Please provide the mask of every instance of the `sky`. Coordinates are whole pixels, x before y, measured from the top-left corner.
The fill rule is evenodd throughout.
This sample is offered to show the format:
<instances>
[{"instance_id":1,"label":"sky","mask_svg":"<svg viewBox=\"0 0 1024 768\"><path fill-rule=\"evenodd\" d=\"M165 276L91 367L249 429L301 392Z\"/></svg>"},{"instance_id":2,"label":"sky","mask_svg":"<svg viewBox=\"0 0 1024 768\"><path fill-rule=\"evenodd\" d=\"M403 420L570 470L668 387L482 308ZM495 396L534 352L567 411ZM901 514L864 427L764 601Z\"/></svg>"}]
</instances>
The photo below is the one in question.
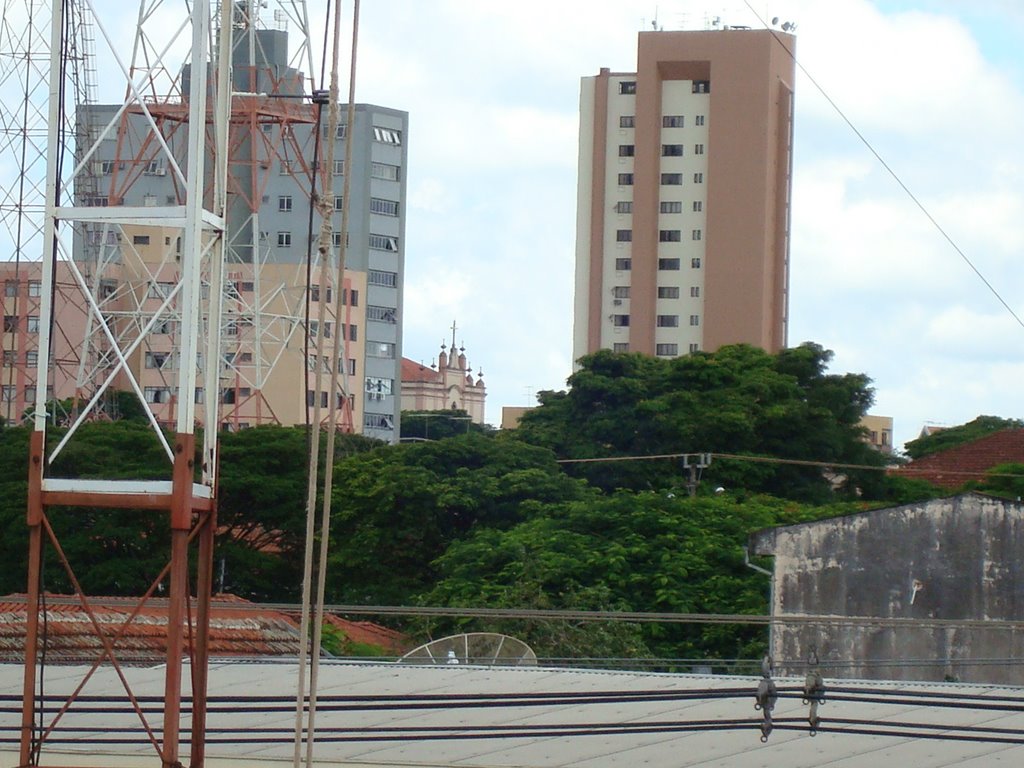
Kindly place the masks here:
<instances>
[{"instance_id":1,"label":"sky","mask_svg":"<svg viewBox=\"0 0 1024 768\"><path fill-rule=\"evenodd\" d=\"M580 78L606 68L635 71L637 32L656 24L665 30L702 29L713 15L730 24L758 27L771 16L796 24L798 72L796 94L789 343L814 341L835 352L831 372L864 372L875 381L875 413L895 417L895 444L914 438L926 423L956 425L982 414L1024 417L1017 382L1024 379L1024 329L971 268L969 260L1020 317L1024 318L1024 142L1024 3L1014 0L797 0L723 2L606 0L498 3L475 0L393 0L362 3L356 99L409 112L404 353L429 364L457 322L457 340L487 382L487 421L498 425L503 405L533 405L538 390L563 388L572 370L572 319ZM106 14L113 36L131 40L132 14ZM320 47L326 1L309 2L315 49ZM873 148L939 225L941 232L873 154Z\"/></svg>"},{"instance_id":2,"label":"sky","mask_svg":"<svg viewBox=\"0 0 1024 768\"><path fill-rule=\"evenodd\" d=\"M831 372L864 372L875 381L875 413L895 417L895 444L914 438L926 423L956 425L982 414L1024 417L1017 385L1024 376L1024 330L958 253L951 239L1019 316L1024 317L1024 194L1021 131L1024 119L1024 5L1010 1L751 0L757 16L797 22L797 60L828 98L802 73L797 76L789 343L814 341L835 352ZM731 24L762 24L745 4L595 0L502 4L460 0L395 0L362 4L357 99L410 112L404 345L406 357L430 362L454 319L472 365L483 369L488 390L488 421L499 423L501 405L531 405L538 390L563 388L570 373L576 197L579 80L601 69L635 71L637 31L656 21L664 30L702 28L714 14ZM947 234L948 241L865 145L866 140ZM846 124L827 99L834 101L865 140Z\"/></svg>"}]
</instances>

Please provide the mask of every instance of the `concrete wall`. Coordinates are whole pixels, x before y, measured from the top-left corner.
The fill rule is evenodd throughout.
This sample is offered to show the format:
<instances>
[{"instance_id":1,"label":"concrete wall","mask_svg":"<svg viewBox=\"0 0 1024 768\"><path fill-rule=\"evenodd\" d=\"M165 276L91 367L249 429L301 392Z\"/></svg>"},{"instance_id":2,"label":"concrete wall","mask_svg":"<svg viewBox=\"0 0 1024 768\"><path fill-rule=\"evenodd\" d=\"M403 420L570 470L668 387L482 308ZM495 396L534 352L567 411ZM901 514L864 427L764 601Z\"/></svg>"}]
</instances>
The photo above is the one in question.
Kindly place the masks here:
<instances>
[{"instance_id":1,"label":"concrete wall","mask_svg":"<svg viewBox=\"0 0 1024 768\"><path fill-rule=\"evenodd\" d=\"M1024 567L1019 556L1024 549L1024 506L974 493L960 496L759 532L751 537L752 552L775 556L772 614L776 616L822 615L866 618L850 626L793 624L775 627L771 649L780 673L800 674L812 649L816 649L828 677L983 682L1024 685L1024 667L1010 661L1024 656L1024 631L990 626L928 626L929 620L1024 620ZM880 627L867 620L873 617L918 620L905 625Z\"/></svg>"}]
</instances>

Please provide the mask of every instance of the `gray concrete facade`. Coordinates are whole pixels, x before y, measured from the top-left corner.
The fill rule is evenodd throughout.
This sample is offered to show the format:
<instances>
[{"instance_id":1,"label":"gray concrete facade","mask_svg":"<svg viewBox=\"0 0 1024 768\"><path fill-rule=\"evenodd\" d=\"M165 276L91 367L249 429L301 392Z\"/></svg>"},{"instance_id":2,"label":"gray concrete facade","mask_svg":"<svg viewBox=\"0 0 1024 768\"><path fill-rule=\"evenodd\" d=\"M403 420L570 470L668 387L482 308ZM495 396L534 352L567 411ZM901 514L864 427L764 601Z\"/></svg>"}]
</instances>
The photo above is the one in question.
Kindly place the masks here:
<instances>
[{"instance_id":1,"label":"gray concrete facade","mask_svg":"<svg viewBox=\"0 0 1024 768\"><path fill-rule=\"evenodd\" d=\"M771 614L784 620L773 630L772 653L780 673L802 673L812 652L816 652L828 677L1024 684L1024 630L998 622L1024 622L1024 506L979 494L968 494L757 532L750 539L752 553L775 557ZM820 616L864 619L856 622L785 623L785 617ZM882 624L871 619L911 620Z\"/></svg>"}]
</instances>

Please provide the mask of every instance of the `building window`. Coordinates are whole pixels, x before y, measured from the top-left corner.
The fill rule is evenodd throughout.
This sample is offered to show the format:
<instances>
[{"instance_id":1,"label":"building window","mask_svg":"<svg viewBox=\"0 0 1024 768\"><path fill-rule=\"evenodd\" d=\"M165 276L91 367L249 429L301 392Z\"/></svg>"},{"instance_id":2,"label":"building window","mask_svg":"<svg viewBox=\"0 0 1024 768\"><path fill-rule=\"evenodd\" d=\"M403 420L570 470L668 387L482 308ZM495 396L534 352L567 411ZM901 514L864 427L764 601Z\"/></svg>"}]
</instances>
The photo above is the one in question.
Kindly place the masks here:
<instances>
[{"instance_id":1,"label":"building window","mask_svg":"<svg viewBox=\"0 0 1024 768\"><path fill-rule=\"evenodd\" d=\"M387 359L394 359L396 355L396 344L388 342L367 342L366 353L368 356Z\"/></svg>"},{"instance_id":2,"label":"building window","mask_svg":"<svg viewBox=\"0 0 1024 768\"><path fill-rule=\"evenodd\" d=\"M660 202L660 213L668 214L675 213L682 213L682 205L681 201Z\"/></svg>"},{"instance_id":3,"label":"building window","mask_svg":"<svg viewBox=\"0 0 1024 768\"><path fill-rule=\"evenodd\" d=\"M171 295L177 285L172 282L154 282L149 284L147 295L147 299L166 299Z\"/></svg>"},{"instance_id":4,"label":"building window","mask_svg":"<svg viewBox=\"0 0 1024 768\"><path fill-rule=\"evenodd\" d=\"M16 386L10 385L4 385L2 388L2 400L5 402L14 402L16 399L16 394L17 390Z\"/></svg>"},{"instance_id":5,"label":"building window","mask_svg":"<svg viewBox=\"0 0 1024 768\"><path fill-rule=\"evenodd\" d=\"M632 201L621 201L615 204L615 213L626 214L631 213L633 204Z\"/></svg>"},{"instance_id":6,"label":"building window","mask_svg":"<svg viewBox=\"0 0 1024 768\"><path fill-rule=\"evenodd\" d=\"M374 136L374 140L378 142L395 146L400 146L402 142L401 132L398 130L374 126L373 130Z\"/></svg>"},{"instance_id":7,"label":"building window","mask_svg":"<svg viewBox=\"0 0 1024 768\"><path fill-rule=\"evenodd\" d=\"M701 212L702 210L702 201L693 201L693 211L696 212Z\"/></svg>"},{"instance_id":8,"label":"building window","mask_svg":"<svg viewBox=\"0 0 1024 768\"><path fill-rule=\"evenodd\" d=\"M681 242L681 230L659 230L659 242Z\"/></svg>"},{"instance_id":9,"label":"building window","mask_svg":"<svg viewBox=\"0 0 1024 768\"><path fill-rule=\"evenodd\" d=\"M39 333L39 316L27 316L27 333Z\"/></svg>"},{"instance_id":10,"label":"building window","mask_svg":"<svg viewBox=\"0 0 1024 768\"><path fill-rule=\"evenodd\" d=\"M676 271L680 269L680 258L658 258L658 269L664 271Z\"/></svg>"},{"instance_id":11,"label":"building window","mask_svg":"<svg viewBox=\"0 0 1024 768\"><path fill-rule=\"evenodd\" d=\"M175 321L171 320L164 320L162 321L157 321L153 327L152 333L156 335L172 335L175 331Z\"/></svg>"},{"instance_id":12,"label":"building window","mask_svg":"<svg viewBox=\"0 0 1024 768\"><path fill-rule=\"evenodd\" d=\"M656 322L657 327L679 327L679 315L657 315Z\"/></svg>"},{"instance_id":13,"label":"building window","mask_svg":"<svg viewBox=\"0 0 1024 768\"><path fill-rule=\"evenodd\" d=\"M293 205L293 201L291 195L284 195L278 197L278 209L282 212L288 212L292 211Z\"/></svg>"},{"instance_id":14,"label":"building window","mask_svg":"<svg viewBox=\"0 0 1024 768\"><path fill-rule=\"evenodd\" d=\"M625 343L613 343L613 347L612 351L615 353L629 353L629 342Z\"/></svg>"},{"instance_id":15,"label":"building window","mask_svg":"<svg viewBox=\"0 0 1024 768\"><path fill-rule=\"evenodd\" d=\"M691 267L698 270L701 266L701 261L700 257L695 257L691 259Z\"/></svg>"},{"instance_id":16,"label":"building window","mask_svg":"<svg viewBox=\"0 0 1024 768\"><path fill-rule=\"evenodd\" d=\"M695 184L699 184L703 183L703 172L694 173L693 181Z\"/></svg>"},{"instance_id":17,"label":"building window","mask_svg":"<svg viewBox=\"0 0 1024 768\"><path fill-rule=\"evenodd\" d=\"M620 128L634 128L635 124L635 116L631 115L626 116L620 116L619 121Z\"/></svg>"},{"instance_id":18,"label":"building window","mask_svg":"<svg viewBox=\"0 0 1024 768\"><path fill-rule=\"evenodd\" d=\"M690 291L690 295L692 298L696 298L700 297L700 286L691 286Z\"/></svg>"},{"instance_id":19,"label":"building window","mask_svg":"<svg viewBox=\"0 0 1024 768\"><path fill-rule=\"evenodd\" d=\"M343 196L339 195L334 195L334 211L343 211Z\"/></svg>"},{"instance_id":20,"label":"building window","mask_svg":"<svg viewBox=\"0 0 1024 768\"><path fill-rule=\"evenodd\" d=\"M631 173L618 173L618 185L623 186L629 186L633 185L633 181L634 175Z\"/></svg>"},{"instance_id":21,"label":"building window","mask_svg":"<svg viewBox=\"0 0 1024 768\"><path fill-rule=\"evenodd\" d=\"M635 145L619 145L618 149L618 153L619 157L633 157L635 152Z\"/></svg>"},{"instance_id":22,"label":"building window","mask_svg":"<svg viewBox=\"0 0 1024 768\"><path fill-rule=\"evenodd\" d=\"M16 353L12 350L3 350L2 361L4 367L13 367L16 363Z\"/></svg>"},{"instance_id":23,"label":"building window","mask_svg":"<svg viewBox=\"0 0 1024 768\"><path fill-rule=\"evenodd\" d=\"M358 341L358 327L354 324L350 324L348 327L348 340L353 342Z\"/></svg>"},{"instance_id":24,"label":"building window","mask_svg":"<svg viewBox=\"0 0 1024 768\"><path fill-rule=\"evenodd\" d=\"M691 353L695 353L699 351L700 347L699 343L690 343L689 346L689 352Z\"/></svg>"},{"instance_id":25,"label":"building window","mask_svg":"<svg viewBox=\"0 0 1024 768\"><path fill-rule=\"evenodd\" d=\"M147 403L166 403L170 402L171 396L171 389L166 387L144 387L144 397Z\"/></svg>"},{"instance_id":26,"label":"building window","mask_svg":"<svg viewBox=\"0 0 1024 768\"><path fill-rule=\"evenodd\" d=\"M370 203L370 209L372 213L389 216L393 216L397 217L399 214L399 203L395 201L378 198L371 198Z\"/></svg>"},{"instance_id":27,"label":"building window","mask_svg":"<svg viewBox=\"0 0 1024 768\"><path fill-rule=\"evenodd\" d=\"M369 248L377 250L382 250L395 252L399 251L398 238L396 237L374 234L369 234Z\"/></svg>"},{"instance_id":28,"label":"building window","mask_svg":"<svg viewBox=\"0 0 1024 768\"><path fill-rule=\"evenodd\" d=\"M705 125L705 115L697 115L695 118L695 126L701 126Z\"/></svg>"},{"instance_id":29,"label":"building window","mask_svg":"<svg viewBox=\"0 0 1024 768\"><path fill-rule=\"evenodd\" d=\"M348 358L346 367L346 361L341 359L338 360L338 373L346 373L350 376L354 376L356 373L357 361L353 358Z\"/></svg>"},{"instance_id":30,"label":"building window","mask_svg":"<svg viewBox=\"0 0 1024 768\"><path fill-rule=\"evenodd\" d=\"M682 185L682 173L661 173L661 185Z\"/></svg>"},{"instance_id":31,"label":"building window","mask_svg":"<svg viewBox=\"0 0 1024 768\"><path fill-rule=\"evenodd\" d=\"M394 431L393 416L389 414L383 414L368 412L364 412L363 417L363 428L381 431Z\"/></svg>"},{"instance_id":32,"label":"building window","mask_svg":"<svg viewBox=\"0 0 1024 768\"><path fill-rule=\"evenodd\" d=\"M7 280L5 283L5 297L13 297L17 296L18 290L18 285L17 281L11 280Z\"/></svg>"},{"instance_id":33,"label":"building window","mask_svg":"<svg viewBox=\"0 0 1024 768\"><path fill-rule=\"evenodd\" d=\"M133 245L150 245L150 235L133 235Z\"/></svg>"},{"instance_id":34,"label":"building window","mask_svg":"<svg viewBox=\"0 0 1024 768\"><path fill-rule=\"evenodd\" d=\"M16 332L18 327L18 317L11 315L4 315L4 332L7 333Z\"/></svg>"},{"instance_id":35,"label":"building window","mask_svg":"<svg viewBox=\"0 0 1024 768\"><path fill-rule=\"evenodd\" d=\"M665 128L669 128L684 127L684 117L680 115L669 115L663 116L662 125Z\"/></svg>"},{"instance_id":36,"label":"building window","mask_svg":"<svg viewBox=\"0 0 1024 768\"><path fill-rule=\"evenodd\" d=\"M696 241L700 241L702 238L702 234L700 229L693 229L692 232L692 240Z\"/></svg>"},{"instance_id":37,"label":"building window","mask_svg":"<svg viewBox=\"0 0 1024 768\"><path fill-rule=\"evenodd\" d=\"M619 93L622 95L632 95L636 93L636 88L637 84L636 81L623 81L619 83Z\"/></svg>"},{"instance_id":38,"label":"building window","mask_svg":"<svg viewBox=\"0 0 1024 768\"><path fill-rule=\"evenodd\" d=\"M613 298L618 299L628 299L630 296L630 286L614 286L612 289L612 294Z\"/></svg>"},{"instance_id":39,"label":"building window","mask_svg":"<svg viewBox=\"0 0 1024 768\"><path fill-rule=\"evenodd\" d=\"M385 397L393 394L393 379L378 377L373 377L367 376L364 381L364 391L367 396L367 400L384 400Z\"/></svg>"},{"instance_id":40,"label":"building window","mask_svg":"<svg viewBox=\"0 0 1024 768\"><path fill-rule=\"evenodd\" d=\"M616 258L615 263L615 269L618 271L627 271L631 270L631 258Z\"/></svg>"},{"instance_id":41,"label":"building window","mask_svg":"<svg viewBox=\"0 0 1024 768\"><path fill-rule=\"evenodd\" d=\"M366 319L391 324L397 323L397 310L394 308L370 305L368 305L366 311Z\"/></svg>"},{"instance_id":42,"label":"building window","mask_svg":"<svg viewBox=\"0 0 1024 768\"><path fill-rule=\"evenodd\" d=\"M699 326L700 322L699 319L699 315L690 315L689 322L690 326Z\"/></svg>"},{"instance_id":43,"label":"building window","mask_svg":"<svg viewBox=\"0 0 1024 768\"><path fill-rule=\"evenodd\" d=\"M355 307L358 306L359 300L359 293L357 289L352 289L344 288L342 294L342 302L343 306L348 305L351 301L351 306Z\"/></svg>"},{"instance_id":44,"label":"building window","mask_svg":"<svg viewBox=\"0 0 1024 768\"><path fill-rule=\"evenodd\" d=\"M307 407L314 407L315 403L315 391L311 390L307 390ZM320 391L320 405L323 409L328 407L328 393L325 391Z\"/></svg>"},{"instance_id":45,"label":"building window","mask_svg":"<svg viewBox=\"0 0 1024 768\"><path fill-rule=\"evenodd\" d=\"M279 175L290 175L293 171L294 163L290 160L282 160L280 163Z\"/></svg>"},{"instance_id":46,"label":"building window","mask_svg":"<svg viewBox=\"0 0 1024 768\"><path fill-rule=\"evenodd\" d=\"M167 174L163 166L162 160L157 159L148 162L143 169L143 175L156 176L163 176Z\"/></svg>"},{"instance_id":47,"label":"building window","mask_svg":"<svg viewBox=\"0 0 1024 768\"><path fill-rule=\"evenodd\" d=\"M616 231L616 242L632 242L632 233L631 229L621 229Z\"/></svg>"},{"instance_id":48,"label":"building window","mask_svg":"<svg viewBox=\"0 0 1024 768\"><path fill-rule=\"evenodd\" d=\"M657 295L659 299L675 299L679 298L680 290L678 287L671 286L673 287L659 287Z\"/></svg>"},{"instance_id":49,"label":"building window","mask_svg":"<svg viewBox=\"0 0 1024 768\"><path fill-rule=\"evenodd\" d=\"M369 270L367 279L368 285L373 285L385 287L397 287L397 273L388 271L374 270Z\"/></svg>"},{"instance_id":50,"label":"building window","mask_svg":"<svg viewBox=\"0 0 1024 768\"><path fill-rule=\"evenodd\" d=\"M656 344L656 356L674 356L678 355L678 345L674 343L663 343L659 344Z\"/></svg>"},{"instance_id":51,"label":"building window","mask_svg":"<svg viewBox=\"0 0 1024 768\"><path fill-rule=\"evenodd\" d=\"M335 159L333 163L333 175L339 176L344 175L344 160L339 160Z\"/></svg>"},{"instance_id":52,"label":"building window","mask_svg":"<svg viewBox=\"0 0 1024 768\"><path fill-rule=\"evenodd\" d=\"M342 244L341 233L339 232L332 232L332 246L336 248L340 248Z\"/></svg>"},{"instance_id":53,"label":"building window","mask_svg":"<svg viewBox=\"0 0 1024 768\"><path fill-rule=\"evenodd\" d=\"M385 163L373 162L371 165L371 177L384 180L398 181L400 177L399 170L399 166Z\"/></svg>"},{"instance_id":54,"label":"building window","mask_svg":"<svg viewBox=\"0 0 1024 768\"><path fill-rule=\"evenodd\" d=\"M26 366L35 367L38 363L38 351L34 350L30 350L25 353L25 360Z\"/></svg>"},{"instance_id":55,"label":"building window","mask_svg":"<svg viewBox=\"0 0 1024 768\"><path fill-rule=\"evenodd\" d=\"M683 156L683 145L679 144L663 144L661 149L662 157L676 157Z\"/></svg>"},{"instance_id":56,"label":"building window","mask_svg":"<svg viewBox=\"0 0 1024 768\"><path fill-rule=\"evenodd\" d=\"M310 301L315 302L320 302L320 287L318 284L310 285ZM326 302L330 303L333 298L333 289L329 286L326 290Z\"/></svg>"},{"instance_id":57,"label":"building window","mask_svg":"<svg viewBox=\"0 0 1024 768\"><path fill-rule=\"evenodd\" d=\"M692 86L692 93L710 93L710 81L706 80L694 80Z\"/></svg>"},{"instance_id":58,"label":"building window","mask_svg":"<svg viewBox=\"0 0 1024 768\"><path fill-rule=\"evenodd\" d=\"M290 247L292 243L292 237L290 231L282 231L277 233L277 243L278 247Z\"/></svg>"},{"instance_id":59,"label":"building window","mask_svg":"<svg viewBox=\"0 0 1024 768\"><path fill-rule=\"evenodd\" d=\"M336 139L340 140L344 140L347 135L347 124L339 124L336 128Z\"/></svg>"},{"instance_id":60,"label":"building window","mask_svg":"<svg viewBox=\"0 0 1024 768\"><path fill-rule=\"evenodd\" d=\"M612 317L612 325L616 327L628 327L630 324L630 316L627 314L613 314Z\"/></svg>"},{"instance_id":61,"label":"building window","mask_svg":"<svg viewBox=\"0 0 1024 768\"><path fill-rule=\"evenodd\" d=\"M309 334L311 341L317 337L319 332L319 321L311 321L309 323ZM324 323L324 330L323 334L324 338L331 338L333 323L329 321Z\"/></svg>"},{"instance_id":62,"label":"building window","mask_svg":"<svg viewBox=\"0 0 1024 768\"><path fill-rule=\"evenodd\" d=\"M145 367L149 369L158 369L171 368L167 364L171 354L167 352L145 352Z\"/></svg>"},{"instance_id":63,"label":"building window","mask_svg":"<svg viewBox=\"0 0 1024 768\"><path fill-rule=\"evenodd\" d=\"M697 143L694 148L694 155L704 155L704 143Z\"/></svg>"}]
</instances>

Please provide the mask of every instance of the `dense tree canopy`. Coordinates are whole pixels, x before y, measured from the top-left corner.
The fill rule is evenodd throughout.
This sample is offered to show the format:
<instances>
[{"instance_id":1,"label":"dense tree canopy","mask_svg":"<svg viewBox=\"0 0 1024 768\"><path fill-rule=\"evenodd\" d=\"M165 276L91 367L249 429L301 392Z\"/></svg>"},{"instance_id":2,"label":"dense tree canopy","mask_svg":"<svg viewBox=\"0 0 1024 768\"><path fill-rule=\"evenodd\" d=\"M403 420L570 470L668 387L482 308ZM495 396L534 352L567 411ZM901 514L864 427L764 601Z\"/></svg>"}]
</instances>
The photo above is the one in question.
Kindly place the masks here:
<instances>
[{"instance_id":1,"label":"dense tree canopy","mask_svg":"<svg viewBox=\"0 0 1024 768\"><path fill-rule=\"evenodd\" d=\"M331 600L391 604L404 602L433 583L435 573L431 563L452 543L476 528L503 530L523 520L532 509L556 502L587 497L594 493L561 471L548 450L497 437L471 434L440 441L381 448L340 462L336 471L331 556Z\"/></svg>"},{"instance_id":2,"label":"dense tree canopy","mask_svg":"<svg viewBox=\"0 0 1024 768\"><path fill-rule=\"evenodd\" d=\"M489 427L475 423L464 409L450 410L418 411L403 411L401 415L401 439L438 440L474 432L477 433L489 431Z\"/></svg>"},{"instance_id":3,"label":"dense tree canopy","mask_svg":"<svg viewBox=\"0 0 1024 768\"><path fill-rule=\"evenodd\" d=\"M465 540L453 543L437 562L440 580L422 599L429 605L538 607L688 613L764 613L767 608L767 579L745 565L744 550L749 534L757 529L850 511L854 507L811 508L769 497L753 497L740 500L720 495L690 498L662 492L620 492L606 497L549 505L507 531L484 527ZM704 657L731 658L756 656L763 650L764 634L760 629L715 625L643 624L639 637L628 635L613 655L627 655L643 647L662 657ZM549 645L550 638L533 624L517 629L542 654L559 652ZM583 642L575 651L590 650Z\"/></svg>"},{"instance_id":4,"label":"dense tree canopy","mask_svg":"<svg viewBox=\"0 0 1024 768\"><path fill-rule=\"evenodd\" d=\"M778 458L881 466L883 459L863 441L863 429L857 425L873 400L869 379L861 374L826 374L832 353L810 343L772 355L748 345L727 346L714 353L699 353L672 359L600 351L580 359L581 368L569 378L569 391L540 393L541 407L524 415L519 431L520 439L550 448L563 459L685 453L711 453L772 456ZM830 482L818 468L724 460L715 462L706 475L711 482L793 498L824 501L831 497ZM607 491L623 488L658 489L682 485L679 462L663 461L570 465L570 471ZM852 473L847 488L870 493L880 490L880 472Z\"/></svg>"}]
</instances>

